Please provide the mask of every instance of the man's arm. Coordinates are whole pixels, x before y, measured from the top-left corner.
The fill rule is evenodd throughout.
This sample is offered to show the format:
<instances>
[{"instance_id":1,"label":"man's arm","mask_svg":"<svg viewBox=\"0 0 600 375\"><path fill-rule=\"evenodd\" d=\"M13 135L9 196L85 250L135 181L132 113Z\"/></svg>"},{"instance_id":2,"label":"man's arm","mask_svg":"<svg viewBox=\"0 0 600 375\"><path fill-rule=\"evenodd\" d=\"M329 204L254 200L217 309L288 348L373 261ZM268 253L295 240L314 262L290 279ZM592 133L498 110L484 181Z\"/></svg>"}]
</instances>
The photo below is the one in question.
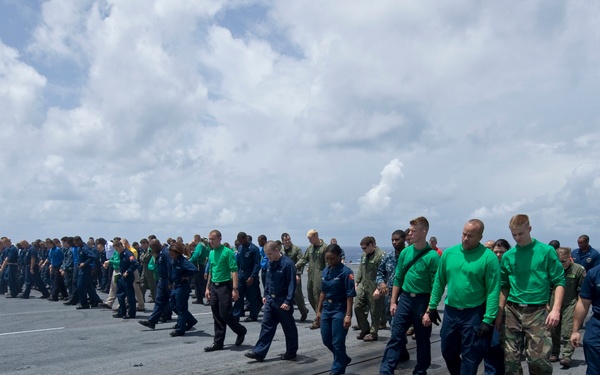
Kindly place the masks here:
<instances>
[{"instance_id":1,"label":"man's arm","mask_svg":"<svg viewBox=\"0 0 600 375\"><path fill-rule=\"evenodd\" d=\"M560 313L565 290L563 286L559 285L555 287L554 300L554 304L551 311L548 315L546 319L546 325L552 327L557 326L560 321Z\"/></svg>"},{"instance_id":2,"label":"man's arm","mask_svg":"<svg viewBox=\"0 0 600 375\"><path fill-rule=\"evenodd\" d=\"M578 347L581 343L579 330L588 312L592 300L585 299L580 297L576 305L574 315L574 322L571 335L570 342L573 347Z\"/></svg>"},{"instance_id":3,"label":"man's arm","mask_svg":"<svg viewBox=\"0 0 600 375\"><path fill-rule=\"evenodd\" d=\"M231 274L233 283L232 298L234 302L239 298L238 287L238 272L236 271L232 271Z\"/></svg>"}]
</instances>

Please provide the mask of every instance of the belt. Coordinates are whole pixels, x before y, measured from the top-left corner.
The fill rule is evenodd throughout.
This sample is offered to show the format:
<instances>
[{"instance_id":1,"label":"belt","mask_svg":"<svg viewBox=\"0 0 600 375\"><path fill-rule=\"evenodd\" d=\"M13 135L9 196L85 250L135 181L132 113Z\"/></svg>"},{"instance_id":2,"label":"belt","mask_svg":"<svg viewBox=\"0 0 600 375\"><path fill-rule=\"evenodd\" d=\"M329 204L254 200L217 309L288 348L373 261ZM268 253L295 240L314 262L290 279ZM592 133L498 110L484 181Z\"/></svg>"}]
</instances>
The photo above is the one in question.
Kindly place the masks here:
<instances>
[{"instance_id":1,"label":"belt","mask_svg":"<svg viewBox=\"0 0 600 375\"><path fill-rule=\"evenodd\" d=\"M338 300L334 299L327 299L325 300L329 303L341 303L346 302L346 299L342 299Z\"/></svg>"},{"instance_id":2,"label":"belt","mask_svg":"<svg viewBox=\"0 0 600 375\"><path fill-rule=\"evenodd\" d=\"M545 304L526 304L516 303L511 301L507 301L507 304L513 307L518 308L537 308L544 307L547 305Z\"/></svg>"},{"instance_id":3,"label":"belt","mask_svg":"<svg viewBox=\"0 0 600 375\"><path fill-rule=\"evenodd\" d=\"M269 295L273 298L284 298L288 296L286 295L279 295L279 296L275 294L271 294Z\"/></svg>"},{"instance_id":4,"label":"belt","mask_svg":"<svg viewBox=\"0 0 600 375\"><path fill-rule=\"evenodd\" d=\"M427 293L413 293L405 292L402 294L404 294L412 298L415 298L419 296L428 296L431 294Z\"/></svg>"},{"instance_id":5,"label":"belt","mask_svg":"<svg viewBox=\"0 0 600 375\"><path fill-rule=\"evenodd\" d=\"M231 284L231 281L228 281L224 282L213 282L212 284L217 287L219 287L226 286Z\"/></svg>"}]
</instances>

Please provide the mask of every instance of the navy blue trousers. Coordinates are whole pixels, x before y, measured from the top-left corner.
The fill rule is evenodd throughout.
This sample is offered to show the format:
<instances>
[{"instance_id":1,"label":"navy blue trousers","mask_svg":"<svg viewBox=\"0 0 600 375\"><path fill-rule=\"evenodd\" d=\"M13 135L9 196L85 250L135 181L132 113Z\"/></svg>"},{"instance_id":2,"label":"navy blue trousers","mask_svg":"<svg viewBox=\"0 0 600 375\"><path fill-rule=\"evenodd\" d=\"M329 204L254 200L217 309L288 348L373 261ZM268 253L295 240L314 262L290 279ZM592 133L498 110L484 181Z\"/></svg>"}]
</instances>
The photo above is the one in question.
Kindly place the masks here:
<instances>
[{"instance_id":1,"label":"navy blue trousers","mask_svg":"<svg viewBox=\"0 0 600 375\"><path fill-rule=\"evenodd\" d=\"M176 330L179 333L185 333L187 326L193 326L198 322L189 311L188 302L191 290L189 282L184 282L172 290L170 298L171 309L178 315Z\"/></svg>"},{"instance_id":2,"label":"navy blue trousers","mask_svg":"<svg viewBox=\"0 0 600 375\"><path fill-rule=\"evenodd\" d=\"M330 303L326 301L323 304L323 308L321 316L321 332L323 344L333 353L333 361L330 373L336 375L345 373L346 367L350 360L346 353L346 338L348 330L343 327L343 323L346 313L346 303Z\"/></svg>"},{"instance_id":3,"label":"navy blue trousers","mask_svg":"<svg viewBox=\"0 0 600 375\"><path fill-rule=\"evenodd\" d=\"M35 265L33 271L35 272L31 273L31 268L28 264L25 269L25 278L23 296L25 298L29 298L32 287L32 284L35 284L38 289L42 294L42 298L48 298L50 295L47 289L40 276L39 270L39 266Z\"/></svg>"},{"instance_id":4,"label":"navy blue trousers","mask_svg":"<svg viewBox=\"0 0 600 375\"><path fill-rule=\"evenodd\" d=\"M417 364L412 374L425 374L431 363L431 345L430 340L432 327L424 327L422 324L422 318L427 308L430 298L430 294L417 294L413 296L409 293L403 292L400 296L392 323L392 328L391 337L385 349L380 369L380 374L393 375L396 368L399 362L400 357L406 350L407 341L406 336L407 329L412 325L415 329L417 348Z\"/></svg>"},{"instance_id":5,"label":"navy blue trousers","mask_svg":"<svg viewBox=\"0 0 600 375\"><path fill-rule=\"evenodd\" d=\"M451 375L476 375L479 366L490 345L492 333L492 331L482 337L478 338L476 333L483 320L483 316L485 312L485 305L472 308L460 309L449 306L445 307L444 317L440 334L441 338L441 350L448 369Z\"/></svg>"},{"instance_id":6,"label":"navy blue trousers","mask_svg":"<svg viewBox=\"0 0 600 375\"><path fill-rule=\"evenodd\" d=\"M583 347L585 357L587 365L586 375L595 375L600 374L600 320L593 317L587 322L583 342L584 346Z\"/></svg>"},{"instance_id":7,"label":"navy blue trousers","mask_svg":"<svg viewBox=\"0 0 600 375\"><path fill-rule=\"evenodd\" d=\"M119 302L119 307L118 314L124 317L124 316L129 315L130 318L135 318L136 314L136 305L135 290L133 285L135 278L133 274L128 274L128 276L124 278L121 274L117 281L117 287L116 296Z\"/></svg>"},{"instance_id":8,"label":"navy blue trousers","mask_svg":"<svg viewBox=\"0 0 600 375\"><path fill-rule=\"evenodd\" d=\"M275 299L268 297L264 307L264 311L259 338L253 351L263 358L267 355L269 349L276 332L278 324L281 324L286 340L286 353L292 355L296 355L298 348L298 333L293 314L294 310L292 305L288 311L279 308L283 303L283 299Z\"/></svg>"},{"instance_id":9,"label":"navy blue trousers","mask_svg":"<svg viewBox=\"0 0 600 375\"><path fill-rule=\"evenodd\" d=\"M96 304L101 302L100 298L97 294L93 285L92 276L92 266L87 265L82 268L79 268L77 279L77 290L79 297L79 301L82 306L89 306L88 299L88 295L91 303Z\"/></svg>"},{"instance_id":10,"label":"navy blue trousers","mask_svg":"<svg viewBox=\"0 0 600 375\"><path fill-rule=\"evenodd\" d=\"M254 280L252 285L250 286L246 285L247 278L241 278L238 283L238 292L239 296L238 300L234 303L233 310L233 314L235 318L239 318L244 316L244 300L247 299L249 306L249 317L253 319L257 319L259 311L259 304L260 294L258 278Z\"/></svg>"},{"instance_id":11,"label":"navy blue trousers","mask_svg":"<svg viewBox=\"0 0 600 375\"><path fill-rule=\"evenodd\" d=\"M152 313L148 320L153 323L158 323L161 317L169 318L171 314L170 301L170 291L168 286L169 284L167 279L158 279L157 285L154 308Z\"/></svg>"}]
</instances>

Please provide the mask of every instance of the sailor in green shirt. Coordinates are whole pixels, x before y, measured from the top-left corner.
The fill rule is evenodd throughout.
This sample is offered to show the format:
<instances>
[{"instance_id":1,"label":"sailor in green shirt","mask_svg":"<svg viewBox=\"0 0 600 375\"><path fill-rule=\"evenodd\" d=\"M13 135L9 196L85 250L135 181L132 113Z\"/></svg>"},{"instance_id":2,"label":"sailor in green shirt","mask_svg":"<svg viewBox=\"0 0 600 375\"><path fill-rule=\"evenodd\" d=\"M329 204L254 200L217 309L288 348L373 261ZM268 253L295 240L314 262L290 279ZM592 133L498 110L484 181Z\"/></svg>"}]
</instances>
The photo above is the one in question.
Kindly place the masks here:
<instances>
[{"instance_id":1,"label":"sailor in green shirt","mask_svg":"<svg viewBox=\"0 0 600 375\"><path fill-rule=\"evenodd\" d=\"M423 316L423 325L431 327L430 311L436 310L447 285L447 295L445 300L444 319L441 330L441 350L450 374L476 374L479 366L490 345L498 308L500 284L500 269L496 255L481 243L485 224L477 219L471 219L464 225L461 244L453 246L442 253L429 304L428 313Z\"/></svg>"},{"instance_id":2,"label":"sailor in green shirt","mask_svg":"<svg viewBox=\"0 0 600 375\"><path fill-rule=\"evenodd\" d=\"M226 331L227 325L238 335L234 345L239 346L243 343L247 330L233 315L233 303L239 298L238 289L238 269L234 251L221 244L222 236L219 230L214 230L210 232L208 237L210 246L212 250L209 256L209 262L210 266L207 286L205 297L210 300L211 307L214 323L214 329L215 335L213 343L209 346L203 349L208 352L223 349Z\"/></svg>"},{"instance_id":3,"label":"sailor in green shirt","mask_svg":"<svg viewBox=\"0 0 600 375\"><path fill-rule=\"evenodd\" d=\"M203 243L201 239L197 239L198 242L193 253L190 258L189 261L196 266L199 271L194 276L194 284L196 299L192 304L204 304L203 298L206 287L206 279L204 279L204 272L208 255L210 251L208 247Z\"/></svg>"},{"instance_id":4,"label":"sailor in green shirt","mask_svg":"<svg viewBox=\"0 0 600 375\"><path fill-rule=\"evenodd\" d=\"M552 366L549 360L552 345L550 329L559 323L565 283L564 272L554 248L531 237L531 226L527 215L519 214L512 217L508 227L517 245L505 253L501 262L501 290L498 315L496 319L496 327L503 330L506 374L522 374L520 356L525 353L530 373L539 375L552 374ZM554 289L554 302L550 314L546 311L550 289ZM506 318L502 324L502 315Z\"/></svg>"},{"instance_id":5,"label":"sailor in green shirt","mask_svg":"<svg viewBox=\"0 0 600 375\"><path fill-rule=\"evenodd\" d=\"M380 369L380 375L393 375L396 368L400 362L409 360L409 356L406 346L407 342L406 333L409 327L413 325L416 336L417 348L417 363L412 374L426 374L427 370L431 364L431 346L430 339L432 328L422 325L422 319L427 309L433 284L438 267L440 258L436 251L431 248L427 241L427 235L429 228L429 223L425 217L419 217L410 221L410 228L408 236L411 244L401 252L397 263L390 307L390 312L393 316L391 337L385 349Z\"/></svg>"}]
</instances>

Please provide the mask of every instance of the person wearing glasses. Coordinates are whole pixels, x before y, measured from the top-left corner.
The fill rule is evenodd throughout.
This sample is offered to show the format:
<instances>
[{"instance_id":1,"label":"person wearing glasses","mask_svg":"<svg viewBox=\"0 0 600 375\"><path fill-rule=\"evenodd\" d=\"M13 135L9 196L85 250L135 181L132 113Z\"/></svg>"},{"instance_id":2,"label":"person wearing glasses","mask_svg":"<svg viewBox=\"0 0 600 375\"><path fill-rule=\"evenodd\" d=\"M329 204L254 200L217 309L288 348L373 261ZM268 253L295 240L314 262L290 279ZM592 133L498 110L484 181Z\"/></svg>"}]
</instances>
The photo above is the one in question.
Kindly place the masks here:
<instances>
[{"instance_id":1,"label":"person wearing glasses","mask_svg":"<svg viewBox=\"0 0 600 375\"><path fill-rule=\"evenodd\" d=\"M577 302L583 281L586 273L584 267L578 264L574 263L571 257L571 248L567 247L558 247L557 252L558 256L564 270L565 284L565 291L561 307L560 321L557 326L553 327L551 331L552 339L552 350L550 358L550 362L556 362L560 360L560 364L565 368L570 368L571 358L575 349L569 342L573 325L575 307ZM554 297L554 293L551 299L550 306L553 306ZM562 348L562 358L560 358L561 342L563 343Z\"/></svg>"}]
</instances>

